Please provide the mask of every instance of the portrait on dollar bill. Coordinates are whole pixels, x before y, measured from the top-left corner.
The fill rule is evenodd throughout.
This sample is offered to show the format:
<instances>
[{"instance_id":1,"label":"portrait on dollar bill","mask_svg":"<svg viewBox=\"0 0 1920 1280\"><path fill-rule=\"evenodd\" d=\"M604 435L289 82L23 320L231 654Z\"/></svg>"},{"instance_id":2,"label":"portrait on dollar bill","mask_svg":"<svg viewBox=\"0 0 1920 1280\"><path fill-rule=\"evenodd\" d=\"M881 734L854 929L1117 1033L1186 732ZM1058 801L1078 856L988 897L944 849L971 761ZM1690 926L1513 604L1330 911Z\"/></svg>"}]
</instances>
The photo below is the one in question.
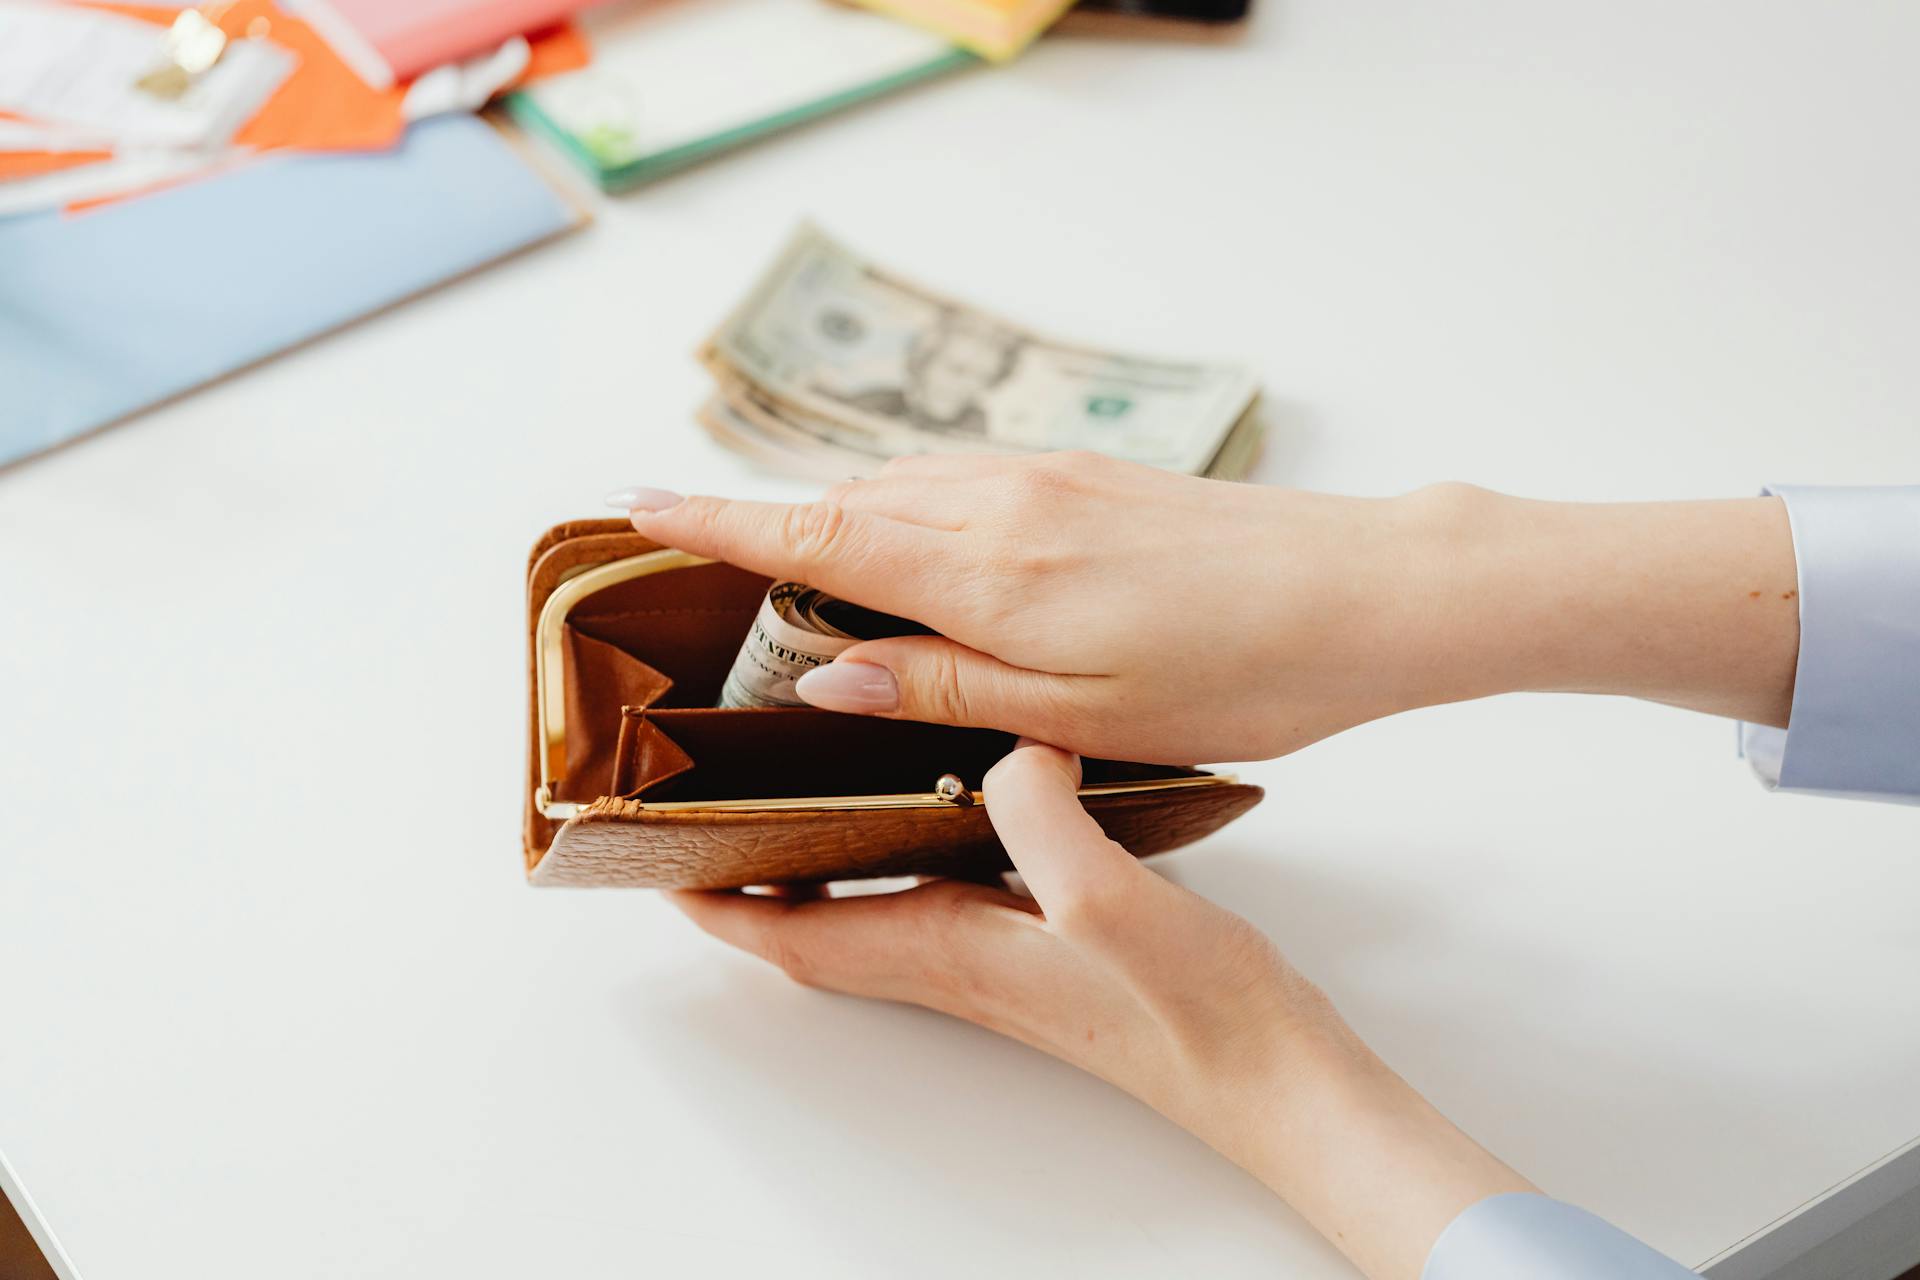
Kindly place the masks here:
<instances>
[{"instance_id":1,"label":"portrait on dollar bill","mask_svg":"<svg viewBox=\"0 0 1920 1280\"><path fill-rule=\"evenodd\" d=\"M932 324L916 332L905 356L903 385L877 387L844 393L827 386L815 386L819 393L865 411L904 421L916 429L942 434L985 438L989 433L989 412L981 397L1013 376L1026 343L1017 331L976 313L943 306ZM831 340L834 336L836 313L828 313L821 326Z\"/></svg>"}]
</instances>

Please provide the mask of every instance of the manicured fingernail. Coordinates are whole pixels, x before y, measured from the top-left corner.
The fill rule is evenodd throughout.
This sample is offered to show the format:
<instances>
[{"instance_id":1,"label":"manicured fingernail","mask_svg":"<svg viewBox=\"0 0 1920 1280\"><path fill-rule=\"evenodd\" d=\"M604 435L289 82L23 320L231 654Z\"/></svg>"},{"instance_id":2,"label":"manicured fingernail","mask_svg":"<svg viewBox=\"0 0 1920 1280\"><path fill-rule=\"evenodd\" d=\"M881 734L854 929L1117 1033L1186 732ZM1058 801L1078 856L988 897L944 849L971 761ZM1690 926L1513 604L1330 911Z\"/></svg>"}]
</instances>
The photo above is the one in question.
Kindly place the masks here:
<instances>
[{"instance_id":1,"label":"manicured fingernail","mask_svg":"<svg viewBox=\"0 0 1920 1280\"><path fill-rule=\"evenodd\" d=\"M604 501L607 506L629 511L657 512L671 507L683 501L682 495L664 489L640 486L635 486L617 490L606 495Z\"/></svg>"},{"instance_id":2,"label":"manicured fingernail","mask_svg":"<svg viewBox=\"0 0 1920 1280\"><path fill-rule=\"evenodd\" d=\"M896 679L890 670L873 664L854 661L837 661L815 668L796 680L795 691L809 704L825 710L854 713L872 713L898 710L899 694Z\"/></svg>"}]
</instances>

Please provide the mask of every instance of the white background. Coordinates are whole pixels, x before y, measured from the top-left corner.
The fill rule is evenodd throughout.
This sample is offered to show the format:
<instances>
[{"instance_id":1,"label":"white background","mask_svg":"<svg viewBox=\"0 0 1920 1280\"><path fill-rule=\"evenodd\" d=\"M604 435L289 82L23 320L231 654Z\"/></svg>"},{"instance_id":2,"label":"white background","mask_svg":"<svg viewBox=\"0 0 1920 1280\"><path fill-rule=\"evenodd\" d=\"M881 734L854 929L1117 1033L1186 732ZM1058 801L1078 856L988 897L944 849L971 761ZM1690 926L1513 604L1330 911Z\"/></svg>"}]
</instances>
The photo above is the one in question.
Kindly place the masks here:
<instances>
[{"instance_id":1,"label":"white background","mask_svg":"<svg viewBox=\"0 0 1920 1280\"><path fill-rule=\"evenodd\" d=\"M705 384L688 354L803 214L905 272L1078 339L1251 362L1266 378L1274 436L1260 479L1373 494L1454 477L1541 497L1608 499L1750 494L1767 481L1855 483L1919 478L1916 9L1901 3L1263 3L1250 39L1230 49L1051 41L1008 69L970 72L608 203L593 229L0 479L0 1142L89 1280L440 1275L1349 1276L1340 1259L1252 1181L1129 1099L1032 1052L929 1014L810 993L701 937L646 893L533 891L520 881L525 547L626 482L742 494L799 494L709 446L689 420ZM1163 866L1270 931L1388 1058L1470 1131L1542 1184L1697 1264L1920 1132L1920 816L1910 809L1765 795L1735 757L1732 725L1659 708L1569 697L1509 699L1406 716L1243 772L1270 789L1256 814Z\"/></svg>"}]
</instances>

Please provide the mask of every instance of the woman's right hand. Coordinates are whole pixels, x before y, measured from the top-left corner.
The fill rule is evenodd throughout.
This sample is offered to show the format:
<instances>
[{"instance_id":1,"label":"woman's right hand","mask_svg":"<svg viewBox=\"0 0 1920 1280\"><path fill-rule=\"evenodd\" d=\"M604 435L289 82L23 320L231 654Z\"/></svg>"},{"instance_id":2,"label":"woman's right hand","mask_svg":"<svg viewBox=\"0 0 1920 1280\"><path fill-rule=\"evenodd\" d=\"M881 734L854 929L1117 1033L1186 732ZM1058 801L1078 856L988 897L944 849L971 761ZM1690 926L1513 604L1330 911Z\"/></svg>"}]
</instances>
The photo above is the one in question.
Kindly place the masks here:
<instances>
[{"instance_id":1,"label":"woman's right hand","mask_svg":"<svg viewBox=\"0 0 1920 1280\"><path fill-rule=\"evenodd\" d=\"M785 506L632 489L612 496L648 538L924 622L940 635L861 642L798 682L800 696L825 709L1002 729L1094 756L1173 764L1275 757L1365 721L1416 707L1524 688L1626 693L1775 725L1786 723L1798 639L1792 542L1777 499L1601 505L1521 501L1458 484L1369 500L1198 479L1086 453L1030 456L924 456L890 462L877 479L840 484L817 503Z\"/></svg>"},{"instance_id":2,"label":"woman's right hand","mask_svg":"<svg viewBox=\"0 0 1920 1280\"><path fill-rule=\"evenodd\" d=\"M658 542L810 585L863 605L916 619L941 635L862 642L799 682L801 696L826 709L1004 729L1092 755L1171 763L1279 755L1351 725L1440 696L1422 683L1428 671L1404 661L1404 642L1420 630L1419 500L1356 499L1197 479L1088 454L1023 457L919 457L892 461L877 479L844 483L813 504L785 506L633 490L609 498L671 504L631 513L636 529Z\"/></svg>"}]
</instances>

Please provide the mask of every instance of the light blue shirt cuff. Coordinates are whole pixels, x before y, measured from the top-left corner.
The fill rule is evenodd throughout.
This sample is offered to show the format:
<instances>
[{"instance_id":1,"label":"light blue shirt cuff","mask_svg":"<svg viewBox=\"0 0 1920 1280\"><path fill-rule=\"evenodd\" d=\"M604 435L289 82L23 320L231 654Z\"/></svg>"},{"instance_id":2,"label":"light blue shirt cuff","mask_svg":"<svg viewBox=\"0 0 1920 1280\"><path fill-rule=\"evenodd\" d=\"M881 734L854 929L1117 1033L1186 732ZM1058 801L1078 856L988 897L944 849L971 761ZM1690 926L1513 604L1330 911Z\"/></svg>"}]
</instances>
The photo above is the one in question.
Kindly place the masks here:
<instances>
[{"instance_id":1,"label":"light blue shirt cuff","mask_svg":"<svg viewBox=\"0 0 1920 1280\"><path fill-rule=\"evenodd\" d=\"M1765 490L1784 499L1797 558L1800 647L1788 729L1741 725L1742 751L1767 786L1822 794L1920 803L1920 486L1857 487L1779 486Z\"/></svg>"},{"instance_id":2,"label":"light blue shirt cuff","mask_svg":"<svg viewBox=\"0 0 1920 1280\"><path fill-rule=\"evenodd\" d=\"M1695 1273L1589 1213L1538 1194L1508 1193L1484 1199L1465 1210L1444 1230L1432 1248L1422 1272L1422 1280L1689 1280Z\"/></svg>"}]
</instances>

